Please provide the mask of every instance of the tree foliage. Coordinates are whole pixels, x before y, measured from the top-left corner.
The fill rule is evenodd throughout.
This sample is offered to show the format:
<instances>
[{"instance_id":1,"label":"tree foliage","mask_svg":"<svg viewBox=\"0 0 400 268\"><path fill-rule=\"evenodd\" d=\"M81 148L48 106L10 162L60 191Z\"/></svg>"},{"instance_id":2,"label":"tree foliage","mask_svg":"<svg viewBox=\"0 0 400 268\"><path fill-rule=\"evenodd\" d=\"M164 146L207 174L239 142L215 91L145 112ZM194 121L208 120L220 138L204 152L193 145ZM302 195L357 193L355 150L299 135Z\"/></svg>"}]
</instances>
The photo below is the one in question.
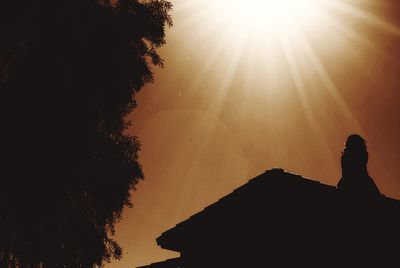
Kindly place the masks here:
<instances>
[{"instance_id":1,"label":"tree foliage","mask_svg":"<svg viewBox=\"0 0 400 268\"><path fill-rule=\"evenodd\" d=\"M83 0L41 0L31 1L12 0L0 2L0 76L2 140L1 148L4 167L0 175L0 267L92 267L122 256L122 250L112 238L115 224L120 220L123 208L130 205L130 192L143 177L138 158L139 143L135 137L127 135L125 131L129 124L124 118L136 106L135 95L145 84L153 80L152 65L162 66L163 62L156 50L165 43L165 27L173 25L169 13L172 7L171 3L165 0L131 0L109 1Z\"/></svg>"}]
</instances>

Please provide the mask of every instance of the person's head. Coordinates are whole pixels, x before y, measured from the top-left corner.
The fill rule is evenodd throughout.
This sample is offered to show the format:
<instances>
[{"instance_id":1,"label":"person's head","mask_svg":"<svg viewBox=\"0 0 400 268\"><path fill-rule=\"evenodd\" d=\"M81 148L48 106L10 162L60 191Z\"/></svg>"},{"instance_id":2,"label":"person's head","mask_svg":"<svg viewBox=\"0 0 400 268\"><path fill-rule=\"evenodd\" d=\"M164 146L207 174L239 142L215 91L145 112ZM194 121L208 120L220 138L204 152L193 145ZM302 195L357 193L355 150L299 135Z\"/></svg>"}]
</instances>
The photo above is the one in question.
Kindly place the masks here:
<instances>
[{"instance_id":1,"label":"person's head","mask_svg":"<svg viewBox=\"0 0 400 268\"><path fill-rule=\"evenodd\" d=\"M343 153L342 157L342 164L344 164L348 168L355 169L353 170L365 169L368 161L368 153L365 140L359 135L357 134L351 134L347 139ZM343 163L344 160L346 162L344 163Z\"/></svg>"}]
</instances>

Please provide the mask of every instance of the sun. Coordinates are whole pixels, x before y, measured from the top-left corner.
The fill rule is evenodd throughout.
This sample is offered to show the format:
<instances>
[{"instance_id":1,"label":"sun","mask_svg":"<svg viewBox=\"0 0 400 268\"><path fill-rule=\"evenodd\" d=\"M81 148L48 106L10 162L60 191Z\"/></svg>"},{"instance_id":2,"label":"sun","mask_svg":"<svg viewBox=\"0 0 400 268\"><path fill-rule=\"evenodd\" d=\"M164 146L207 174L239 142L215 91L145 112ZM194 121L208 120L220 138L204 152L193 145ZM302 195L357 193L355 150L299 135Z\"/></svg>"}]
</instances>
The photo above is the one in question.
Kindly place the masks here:
<instances>
[{"instance_id":1,"label":"sun","mask_svg":"<svg viewBox=\"0 0 400 268\"><path fill-rule=\"evenodd\" d=\"M238 31L245 31L250 34L253 33L260 34L260 31L272 31L280 33L293 30L304 25L313 23L321 12L320 9L320 0L215 0L214 7L219 15L220 22L224 23L227 27L234 28Z\"/></svg>"},{"instance_id":2,"label":"sun","mask_svg":"<svg viewBox=\"0 0 400 268\"><path fill-rule=\"evenodd\" d=\"M184 41L187 55L191 55L198 71L190 74L191 83L187 90L188 94L202 94L204 85L209 83L210 77L218 77L217 82L212 86L214 95L207 108L211 115L210 122L218 122L220 116L225 113L225 101L230 96L239 96L235 112L246 114L247 107L243 104L257 103L264 100L273 105L266 105L264 110L254 116L281 109L279 101L298 99L306 119L305 123L319 135L324 136L320 123L322 117L311 108L316 102L316 95L322 94L336 105L345 119L360 130L357 119L352 116L352 111L342 94L338 77L331 74L343 66L347 69L355 67L364 68L361 50L366 49L380 51L379 42L371 33L379 31L379 34L390 34L392 38L400 38L400 27L384 16L382 11L375 13L374 8L378 6L375 0L368 1L362 0L173 0L175 6L176 32L185 31ZM187 56L184 66L190 66L191 58ZM391 7L382 4L381 9ZM275 124L275 119L271 117L270 122ZM210 123L209 130L214 128Z\"/></svg>"}]
</instances>

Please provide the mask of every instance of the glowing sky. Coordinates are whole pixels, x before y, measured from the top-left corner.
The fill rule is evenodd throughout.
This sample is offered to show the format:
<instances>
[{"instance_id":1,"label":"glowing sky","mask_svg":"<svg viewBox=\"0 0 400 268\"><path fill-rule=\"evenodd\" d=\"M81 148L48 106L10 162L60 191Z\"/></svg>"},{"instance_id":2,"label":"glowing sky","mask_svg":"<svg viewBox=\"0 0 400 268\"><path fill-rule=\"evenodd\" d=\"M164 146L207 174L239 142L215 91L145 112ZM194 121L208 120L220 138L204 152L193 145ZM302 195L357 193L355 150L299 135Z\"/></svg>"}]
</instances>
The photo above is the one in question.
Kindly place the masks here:
<instances>
[{"instance_id":1,"label":"glowing sky","mask_svg":"<svg viewBox=\"0 0 400 268\"><path fill-rule=\"evenodd\" d=\"M155 69L155 83L146 87L138 96L138 107L131 116L133 125L130 131L142 141L141 161L146 178L133 194L134 207L125 211L123 220L117 227L117 239L125 251L124 260L114 262L107 267L134 267L176 256L174 253L162 250L156 245L155 238L165 231L267 169L278 166L295 173L335 186L340 177L340 153L346 137L355 131L366 139L370 154L369 171L381 191L386 195L400 199L400 107L400 15L400 2L385 0L302 0L297 1L283 0L278 3L270 0L174 0L174 27L167 31L167 45L160 50L165 62L165 69Z\"/></svg>"}]
</instances>

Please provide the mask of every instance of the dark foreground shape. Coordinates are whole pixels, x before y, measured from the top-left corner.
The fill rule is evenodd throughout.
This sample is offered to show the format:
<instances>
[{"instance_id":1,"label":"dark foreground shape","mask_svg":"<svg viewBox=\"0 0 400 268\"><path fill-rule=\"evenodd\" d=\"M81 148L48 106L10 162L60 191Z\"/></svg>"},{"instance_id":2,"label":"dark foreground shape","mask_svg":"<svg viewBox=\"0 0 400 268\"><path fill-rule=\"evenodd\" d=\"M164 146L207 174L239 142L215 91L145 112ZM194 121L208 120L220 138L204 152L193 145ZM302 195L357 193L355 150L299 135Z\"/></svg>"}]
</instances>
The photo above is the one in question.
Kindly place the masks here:
<instances>
[{"instance_id":1,"label":"dark foreground shape","mask_svg":"<svg viewBox=\"0 0 400 268\"><path fill-rule=\"evenodd\" d=\"M353 195L349 192L286 172L280 169L273 169L262 174L213 204L162 234L157 240L158 245L165 249L181 252L181 258L143 267L173 267L189 268L224 267L400 267L400 201L380 195Z\"/></svg>"},{"instance_id":2,"label":"dark foreground shape","mask_svg":"<svg viewBox=\"0 0 400 268\"><path fill-rule=\"evenodd\" d=\"M181 267L180 264L180 258L172 258L174 259L169 259L165 261L151 264L152 265L139 267L137 268L144 268L148 267L153 268L172 268Z\"/></svg>"}]
</instances>

